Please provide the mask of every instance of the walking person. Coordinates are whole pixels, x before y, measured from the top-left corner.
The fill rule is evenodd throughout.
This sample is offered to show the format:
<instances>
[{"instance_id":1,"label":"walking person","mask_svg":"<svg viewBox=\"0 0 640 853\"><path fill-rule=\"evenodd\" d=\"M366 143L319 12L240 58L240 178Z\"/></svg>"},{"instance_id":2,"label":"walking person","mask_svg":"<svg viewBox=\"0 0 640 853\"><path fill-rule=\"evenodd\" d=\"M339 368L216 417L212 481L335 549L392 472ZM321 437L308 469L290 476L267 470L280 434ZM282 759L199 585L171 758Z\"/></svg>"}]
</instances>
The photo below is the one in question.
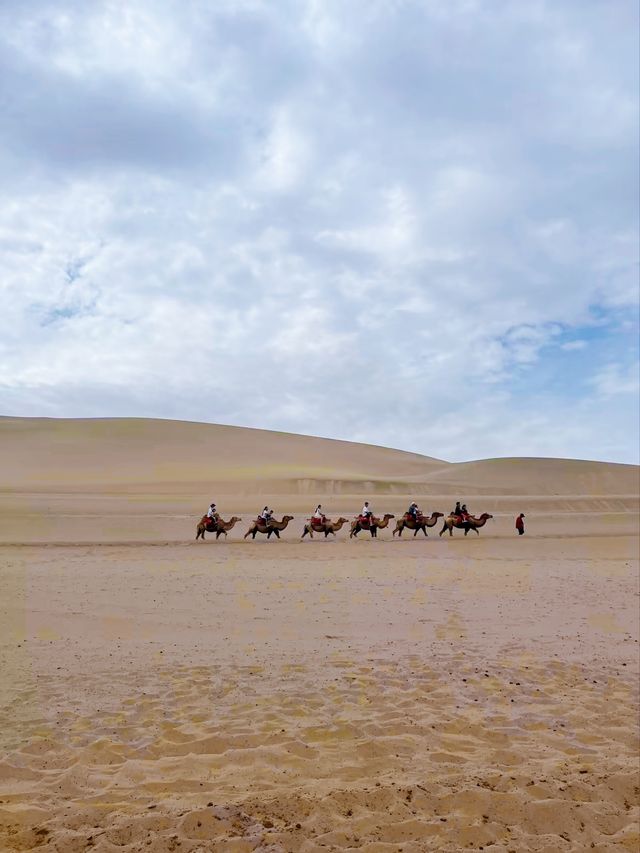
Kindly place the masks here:
<instances>
[{"instance_id":1,"label":"walking person","mask_svg":"<svg viewBox=\"0 0 640 853\"><path fill-rule=\"evenodd\" d=\"M518 535L523 535L525 531L524 519L525 517L524 513L520 513L515 522L515 526L518 532Z\"/></svg>"}]
</instances>

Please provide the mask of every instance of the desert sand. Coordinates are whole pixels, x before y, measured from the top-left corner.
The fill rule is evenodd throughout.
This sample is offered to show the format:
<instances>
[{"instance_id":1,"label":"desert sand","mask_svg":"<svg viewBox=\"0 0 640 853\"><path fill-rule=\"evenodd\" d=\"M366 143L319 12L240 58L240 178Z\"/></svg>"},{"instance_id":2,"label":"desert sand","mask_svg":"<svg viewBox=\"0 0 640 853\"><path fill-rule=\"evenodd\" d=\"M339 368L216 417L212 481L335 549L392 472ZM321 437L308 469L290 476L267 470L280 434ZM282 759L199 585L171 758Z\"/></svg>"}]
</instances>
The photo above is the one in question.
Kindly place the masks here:
<instances>
[{"instance_id":1,"label":"desert sand","mask_svg":"<svg viewBox=\"0 0 640 853\"><path fill-rule=\"evenodd\" d=\"M458 464L389 449L232 427L150 420L60 420L0 418L0 850L12 851L365 851L601 851L638 849L639 469L633 466L565 460L497 459ZM299 541L304 522L319 501L333 518L355 516L367 496L377 513L401 514L413 497L428 511L448 512L457 498L493 517L478 534L469 533L392 536L393 522L374 541L367 533ZM241 538L263 504L295 517L279 541ZM195 526L212 499L224 515L243 518L225 539L195 542ZM526 536L517 537L513 519L526 513Z\"/></svg>"}]
</instances>

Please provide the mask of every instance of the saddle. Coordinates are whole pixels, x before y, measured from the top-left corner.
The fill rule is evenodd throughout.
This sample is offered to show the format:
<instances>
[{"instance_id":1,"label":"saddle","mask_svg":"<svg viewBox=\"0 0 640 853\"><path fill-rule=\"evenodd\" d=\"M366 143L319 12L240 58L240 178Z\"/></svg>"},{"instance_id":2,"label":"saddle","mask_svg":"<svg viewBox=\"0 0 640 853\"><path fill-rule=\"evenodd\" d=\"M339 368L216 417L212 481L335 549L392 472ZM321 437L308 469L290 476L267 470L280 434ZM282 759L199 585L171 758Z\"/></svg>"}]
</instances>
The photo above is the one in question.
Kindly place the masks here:
<instances>
[{"instance_id":1,"label":"saddle","mask_svg":"<svg viewBox=\"0 0 640 853\"><path fill-rule=\"evenodd\" d=\"M377 520L374 516L366 517L362 515L358 515L358 523L362 529L369 529L370 525L370 522L373 522Z\"/></svg>"},{"instance_id":2,"label":"saddle","mask_svg":"<svg viewBox=\"0 0 640 853\"><path fill-rule=\"evenodd\" d=\"M424 516L420 513L416 514L415 516L411 513L404 513L404 521L411 521L415 520L416 523L421 524L424 522Z\"/></svg>"},{"instance_id":3,"label":"saddle","mask_svg":"<svg viewBox=\"0 0 640 853\"><path fill-rule=\"evenodd\" d=\"M209 532L215 530L217 524L215 519L213 519L206 515L204 515L201 520L201 522Z\"/></svg>"}]
</instances>

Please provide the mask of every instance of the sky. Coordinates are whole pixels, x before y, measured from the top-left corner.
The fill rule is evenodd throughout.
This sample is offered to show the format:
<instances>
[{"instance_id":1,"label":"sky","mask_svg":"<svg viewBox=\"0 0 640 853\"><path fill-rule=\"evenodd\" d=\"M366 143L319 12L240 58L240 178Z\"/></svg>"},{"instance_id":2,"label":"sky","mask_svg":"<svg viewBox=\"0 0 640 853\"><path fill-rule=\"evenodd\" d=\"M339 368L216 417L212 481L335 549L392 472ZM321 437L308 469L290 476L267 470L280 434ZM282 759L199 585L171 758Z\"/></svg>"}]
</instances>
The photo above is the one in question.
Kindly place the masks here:
<instances>
[{"instance_id":1,"label":"sky","mask_svg":"<svg viewBox=\"0 0 640 853\"><path fill-rule=\"evenodd\" d=\"M157 417L248 426L373 443L456 461L499 456L552 456L638 463L638 2L632 0L275 0L0 0L0 415L60 417Z\"/></svg>"}]
</instances>

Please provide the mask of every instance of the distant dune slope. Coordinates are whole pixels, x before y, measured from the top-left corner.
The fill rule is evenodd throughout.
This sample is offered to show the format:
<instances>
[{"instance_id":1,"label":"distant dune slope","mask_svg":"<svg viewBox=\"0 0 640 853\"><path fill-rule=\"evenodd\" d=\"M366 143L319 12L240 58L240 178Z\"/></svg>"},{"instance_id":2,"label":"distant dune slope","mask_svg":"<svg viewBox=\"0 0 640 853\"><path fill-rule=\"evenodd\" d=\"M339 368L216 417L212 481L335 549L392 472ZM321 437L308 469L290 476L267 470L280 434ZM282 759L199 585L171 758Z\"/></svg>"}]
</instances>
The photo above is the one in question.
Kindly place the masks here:
<instances>
[{"instance_id":1,"label":"distant dune slope","mask_svg":"<svg viewBox=\"0 0 640 853\"><path fill-rule=\"evenodd\" d=\"M0 489L7 491L149 491L186 493L214 483L229 494L235 491L263 493L364 493L431 494L637 495L640 490L638 466L559 459L496 459L454 464L426 456L368 445L246 428L164 420L138 419L43 419L0 417Z\"/></svg>"},{"instance_id":2,"label":"distant dune slope","mask_svg":"<svg viewBox=\"0 0 640 853\"><path fill-rule=\"evenodd\" d=\"M0 417L0 466L3 488L26 490L32 489L151 486L223 482L230 486L261 482L332 481L402 480L413 475L423 477L449 463L416 454L361 444L254 429L177 421L145 419L33 419Z\"/></svg>"},{"instance_id":3,"label":"distant dune slope","mask_svg":"<svg viewBox=\"0 0 640 853\"><path fill-rule=\"evenodd\" d=\"M521 458L500 458L453 464L429 474L428 479L434 492L447 493L489 494L580 495L588 496L609 495L637 495L640 491L640 470L639 466L579 460L525 457Z\"/></svg>"}]
</instances>

